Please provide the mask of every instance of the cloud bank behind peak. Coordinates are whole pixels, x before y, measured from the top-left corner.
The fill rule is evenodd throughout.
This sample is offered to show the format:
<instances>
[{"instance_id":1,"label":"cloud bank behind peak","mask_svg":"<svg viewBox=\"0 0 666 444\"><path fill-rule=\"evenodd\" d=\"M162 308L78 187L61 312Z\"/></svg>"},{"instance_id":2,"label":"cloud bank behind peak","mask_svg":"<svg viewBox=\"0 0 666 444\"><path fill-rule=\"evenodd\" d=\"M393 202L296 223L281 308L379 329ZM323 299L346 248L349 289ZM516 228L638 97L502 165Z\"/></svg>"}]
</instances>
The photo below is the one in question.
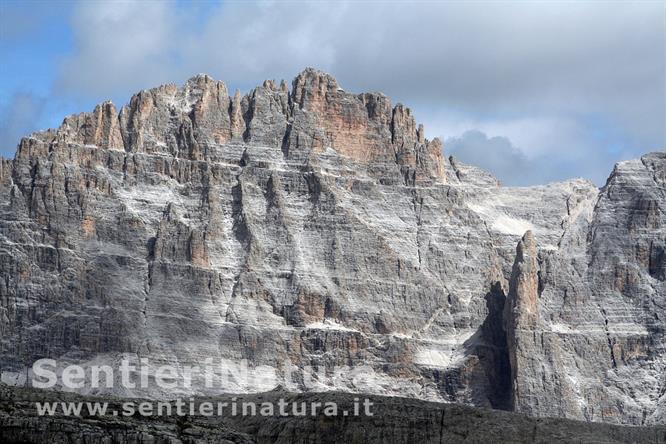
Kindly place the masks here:
<instances>
[{"instance_id":1,"label":"cloud bank behind peak","mask_svg":"<svg viewBox=\"0 0 666 444\"><path fill-rule=\"evenodd\" d=\"M60 97L127 98L132 92L166 82L182 82L194 73L205 72L226 82L230 89L249 89L267 78L290 79L307 65L331 72L345 89L352 91L379 91L412 107L418 120L425 122L427 135L448 141L444 149L492 171L507 184L525 184L583 175L601 184L615 161L666 148L666 5L662 2L589 2L424 2L420 3L328 2L250 2L196 3L164 2L80 3L74 8L70 22L73 40L71 51L58 59L53 94ZM517 179L507 159L528 169L541 159L551 159L548 174L534 174Z\"/></svg>"}]
</instances>

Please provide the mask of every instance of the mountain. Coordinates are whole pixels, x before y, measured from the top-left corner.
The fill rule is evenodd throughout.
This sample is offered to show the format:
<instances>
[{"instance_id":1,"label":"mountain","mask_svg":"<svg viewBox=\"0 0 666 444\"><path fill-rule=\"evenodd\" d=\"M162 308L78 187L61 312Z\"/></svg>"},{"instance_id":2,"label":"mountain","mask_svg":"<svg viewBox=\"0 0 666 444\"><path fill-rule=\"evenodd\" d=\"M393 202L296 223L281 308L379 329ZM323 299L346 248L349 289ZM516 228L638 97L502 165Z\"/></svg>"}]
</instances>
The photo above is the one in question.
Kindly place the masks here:
<instances>
[{"instance_id":1,"label":"mountain","mask_svg":"<svg viewBox=\"0 0 666 444\"><path fill-rule=\"evenodd\" d=\"M50 416L40 416L35 407L37 402L67 403L107 402L108 410L122 411L124 399L103 399L64 393L0 386L0 441L8 443L60 443L83 442L87 444L105 444L110 442L123 444L162 443L200 444L204 443L241 444L265 443L278 444L320 443L324 444L380 442L384 444L413 443L484 443L491 439L500 443L551 444L557 443L616 444L627 443L666 444L666 426L633 427L598 423L589 423L557 418L533 418L522 414L450 404L440 404L412 399L371 396L373 416L285 416L277 415L258 417L236 415L206 416L199 414L184 416L139 415L116 417L112 415L73 417L61 413ZM278 402L280 398L290 403L322 401L320 393L271 393L199 398L194 401L198 409L203 403L236 402ZM353 410L354 394L329 392L324 399L335 402L342 409Z\"/></svg>"},{"instance_id":2,"label":"mountain","mask_svg":"<svg viewBox=\"0 0 666 444\"><path fill-rule=\"evenodd\" d=\"M21 384L25 366L43 357L58 358L59 365L117 363L124 357L149 360L151 376L158 364L199 365L208 358L232 365L246 359L253 369L281 368L286 361L296 367L297 389L312 391L336 390L452 402L546 416L638 425L666 423L666 153L658 152L618 164L601 190L583 179L524 188L505 187L487 173L444 156L439 139L429 140L408 109L379 93L354 94L344 91L330 75L308 68L288 86L270 81L244 95L230 95L224 83L199 74L181 86L167 85L137 93L119 112L107 101L91 112L67 117L60 127L23 137L14 158L0 163L0 322L2 381ZM152 387L107 389L117 396L173 397L173 392ZM236 382L224 388L228 392L259 392L273 389L273 384ZM220 391L202 386L207 370L193 373L191 393L213 395ZM340 366L364 371L332 372ZM81 392L104 394L104 387Z\"/></svg>"}]
</instances>

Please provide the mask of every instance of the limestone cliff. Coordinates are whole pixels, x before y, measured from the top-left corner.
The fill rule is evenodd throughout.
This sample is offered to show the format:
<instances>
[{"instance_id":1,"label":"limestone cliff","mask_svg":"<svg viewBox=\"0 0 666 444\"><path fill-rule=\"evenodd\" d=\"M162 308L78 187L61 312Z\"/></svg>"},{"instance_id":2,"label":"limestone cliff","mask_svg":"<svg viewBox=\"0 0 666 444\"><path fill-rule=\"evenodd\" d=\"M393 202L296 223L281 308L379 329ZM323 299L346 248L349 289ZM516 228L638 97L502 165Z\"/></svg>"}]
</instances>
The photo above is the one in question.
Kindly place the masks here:
<instances>
[{"instance_id":1,"label":"limestone cliff","mask_svg":"<svg viewBox=\"0 0 666 444\"><path fill-rule=\"evenodd\" d=\"M530 381L534 373L535 368L529 368L535 357L534 352L538 346L534 332L540 330L538 304L539 274L535 236L528 230L518 244L510 282L510 289L503 312L511 372L511 402L513 409L521 411L530 410L532 385L540 381Z\"/></svg>"},{"instance_id":2,"label":"limestone cliff","mask_svg":"<svg viewBox=\"0 0 666 444\"><path fill-rule=\"evenodd\" d=\"M476 408L454 404L440 404L412 399L371 396L373 416L310 416L244 416L239 415L207 416L197 414L185 416L141 415L127 416L104 415L73 417L59 413L52 416L39 416L34 402L96 402L99 398L78 396L70 393L52 393L31 389L10 389L0 385L0 442L28 444L82 442L89 444L142 444L148 442L158 444L182 443L187 444L304 444L308 443L335 444L342 442L395 444L488 442L490 436L496 442L523 444L567 444L573 442L584 444L623 444L627 443L666 444L666 426L636 427L575 421L558 418L532 418L521 414ZM336 392L300 394L272 392L270 393L200 398L196 400L198 410L200 403L237 402L279 402L280 397L289 403L336 402L340 410L353 411L354 395ZM124 399L106 400L107 410L121 412Z\"/></svg>"},{"instance_id":3,"label":"limestone cliff","mask_svg":"<svg viewBox=\"0 0 666 444\"><path fill-rule=\"evenodd\" d=\"M503 187L487 173L444 157L439 140L428 140L409 109L378 93L353 94L343 90L331 76L308 68L288 86L269 81L244 95L230 95L225 84L200 74L181 86L167 85L137 93L119 112L107 101L92 112L66 118L60 128L22 138L14 159L0 162L0 304L1 360L4 382L21 383L24 365L44 356L77 363L116 362L122 356L148 358L154 363L196 364L208 357L232 363L245 358L255 366L293 362L305 378L306 367L370 366L362 380L326 374L318 378L316 390L337 389L515 409L533 414L634 424L665 422L666 408L666 304L665 153L657 153L619 164L601 191L583 179L527 188ZM161 397L171 393L123 389L115 394ZM229 391L264 391L274 387L238 385ZM198 382L195 374L193 392L208 393Z\"/></svg>"}]
</instances>

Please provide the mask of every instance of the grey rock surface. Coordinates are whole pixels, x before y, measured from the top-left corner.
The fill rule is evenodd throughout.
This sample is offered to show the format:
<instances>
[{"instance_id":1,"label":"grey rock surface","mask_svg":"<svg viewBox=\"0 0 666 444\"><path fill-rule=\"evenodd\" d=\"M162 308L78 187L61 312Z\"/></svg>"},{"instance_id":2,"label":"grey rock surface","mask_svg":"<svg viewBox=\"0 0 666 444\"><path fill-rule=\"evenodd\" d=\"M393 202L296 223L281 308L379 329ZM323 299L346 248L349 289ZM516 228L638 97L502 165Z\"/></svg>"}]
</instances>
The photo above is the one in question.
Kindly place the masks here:
<instances>
[{"instance_id":1,"label":"grey rock surface","mask_svg":"<svg viewBox=\"0 0 666 444\"><path fill-rule=\"evenodd\" d=\"M294 416L290 407L284 409L289 415L251 416L232 415L212 416L192 415L182 416L154 415L146 416L83 415L79 417L58 413L52 416L38 416L35 402L97 402L98 398L29 389L9 389L0 386L0 441L28 443L117 443L121 444L144 443L271 443L275 444L336 443L383 443L387 444L436 443L510 443L651 444L666 444L666 426L636 427L584 422L555 418L535 418L522 414L470 407L451 403L444 404L411 399L370 396L372 416L317 415ZM297 394L272 392L260 394L195 399L196 409L201 403L248 402L259 404L269 402L276 406L281 398L290 406L294 403L335 402L340 411L354 412L354 395L334 392ZM105 400L108 411L122 411L124 399Z\"/></svg>"},{"instance_id":2,"label":"grey rock surface","mask_svg":"<svg viewBox=\"0 0 666 444\"><path fill-rule=\"evenodd\" d=\"M291 89L269 80L245 95L230 96L224 83L199 74L181 87L167 85L138 93L118 112L108 101L90 113L66 118L60 128L36 133L22 139L14 159L0 163L0 324L2 381L20 384L25 365L45 356L87 366L131 356L159 364L197 365L207 358L233 363L245 358L255 366L280 366L288 360L306 377L307 367L369 366L363 376L319 374L314 391L334 390L425 399L520 411L531 414L630 424L666 423L666 152L619 163L602 189L582 179L525 188L504 187L486 172L443 157L441 142L427 140L408 109L379 93L352 94L342 90L331 76L308 68L294 80ZM120 396L171 397L172 392L115 387L113 393ZM240 384L226 388L228 392L261 392L274 387ZM192 393L215 394L201 385L202 374L194 374Z\"/></svg>"}]
</instances>

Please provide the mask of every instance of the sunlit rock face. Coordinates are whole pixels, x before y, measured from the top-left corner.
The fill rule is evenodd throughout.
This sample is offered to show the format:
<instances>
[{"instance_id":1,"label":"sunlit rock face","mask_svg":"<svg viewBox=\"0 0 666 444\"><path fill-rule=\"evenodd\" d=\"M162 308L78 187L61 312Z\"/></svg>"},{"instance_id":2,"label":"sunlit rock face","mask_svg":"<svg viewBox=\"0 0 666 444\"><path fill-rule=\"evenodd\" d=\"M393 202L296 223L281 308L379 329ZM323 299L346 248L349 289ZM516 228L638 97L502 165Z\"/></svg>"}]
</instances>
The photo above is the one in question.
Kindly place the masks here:
<instances>
[{"instance_id":1,"label":"sunlit rock face","mask_svg":"<svg viewBox=\"0 0 666 444\"><path fill-rule=\"evenodd\" d=\"M288 86L268 81L243 96L229 93L224 83L199 74L181 87L167 85L138 93L118 112L108 101L91 112L66 118L60 128L36 133L21 140L15 158L0 163L0 322L3 381L20 383L24 365L44 356L87 365L118 362L123 356L149 360L150 364L196 365L211 357L216 363L246 360L254 367L294 365L300 390L338 390L403 396L515 410L534 414L633 424L666 422L666 285L666 155L660 152L618 165L601 191L583 179L526 188L504 187L488 173L443 156L439 139L428 140L409 109L378 93L354 94L344 91L330 75L308 68ZM269 382L205 388L201 369L188 391L197 393L262 391L274 388ZM114 394L173 398L173 391L115 386ZM333 373L333 368L363 366L363 374ZM330 370L310 378L310 368Z\"/></svg>"}]
</instances>

